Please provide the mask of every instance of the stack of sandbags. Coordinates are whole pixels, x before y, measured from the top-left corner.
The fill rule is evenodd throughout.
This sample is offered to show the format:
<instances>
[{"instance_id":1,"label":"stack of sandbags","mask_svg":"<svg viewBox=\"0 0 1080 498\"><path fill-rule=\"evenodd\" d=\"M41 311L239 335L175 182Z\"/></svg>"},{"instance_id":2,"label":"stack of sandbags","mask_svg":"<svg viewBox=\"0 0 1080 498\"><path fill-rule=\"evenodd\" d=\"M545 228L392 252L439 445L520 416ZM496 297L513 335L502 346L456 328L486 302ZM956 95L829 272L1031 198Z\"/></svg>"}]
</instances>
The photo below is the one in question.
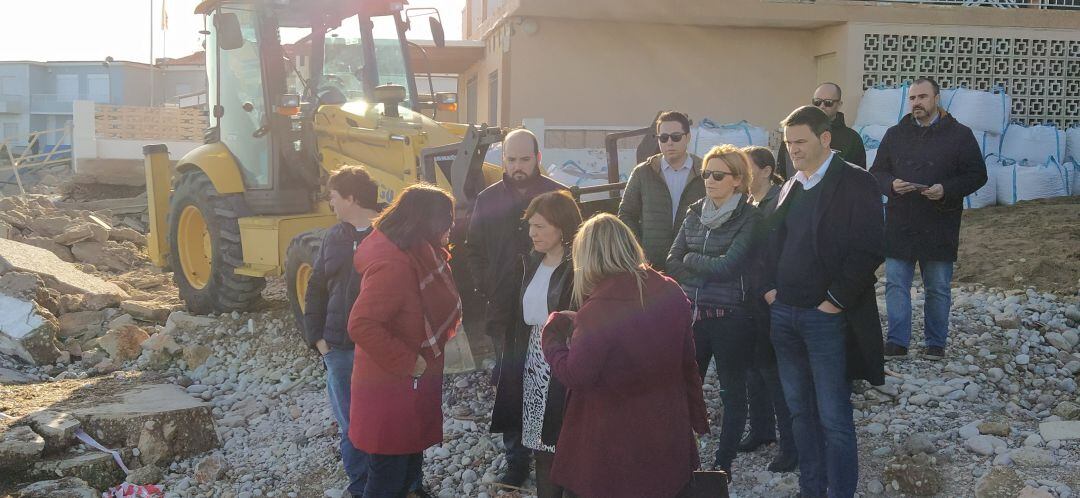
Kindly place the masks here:
<instances>
[{"instance_id":1,"label":"stack of sandbags","mask_svg":"<svg viewBox=\"0 0 1080 498\"><path fill-rule=\"evenodd\" d=\"M1068 195L1070 187L1070 180L1065 168L1053 161L1043 164L1019 163L1006 158L995 156L987 159L988 165L988 175L992 175L996 183L998 205L1012 205L1019 201L1055 197ZM994 159L994 166L989 162Z\"/></svg>"},{"instance_id":2,"label":"stack of sandbags","mask_svg":"<svg viewBox=\"0 0 1080 498\"><path fill-rule=\"evenodd\" d=\"M1075 196L1080 195L1080 163L1075 160L1064 164L1063 167L1069 180L1069 194Z\"/></svg>"},{"instance_id":3,"label":"stack of sandbags","mask_svg":"<svg viewBox=\"0 0 1080 498\"><path fill-rule=\"evenodd\" d=\"M708 118L704 118L698 125L691 128L691 137L690 152L702 158L713 146L728 144L741 147L753 145L768 146L769 140L768 131L763 128L755 126L745 121L728 124L719 124Z\"/></svg>"},{"instance_id":4,"label":"stack of sandbags","mask_svg":"<svg viewBox=\"0 0 1080 498\"><path fill-rule=\"evenodd\" d=\"M892 125L864 125L855 129L860 136L866 152L866 163L868 168L872 168L875 160L880 143L886 132Z\"/></svg>"},{"instance_id":5,"label":"stack of sandbags","mask_svg":"<svg viewBox=\"0 0 1080 498\"><path fill-rule=\"evenodd\" d=\"M1065 131L1066 139L1066 147L1065 156L1067 161L1075 163L1080 163L1080 125L1077 125L1070 128Z\"/></svg>"},{"instance_id":6,"label":"stack of sandbags","mask_svg":"<svg viewBox=\"0 0 1080 498\"><path fill-rule=\"evenodd\" d=\"M976 132L986 132L994 134L1001 134L1007 126L1011 107L1011 98L1002 90L988 92L959 88L954 90L948 100L942 99L940 104L960 122Z\"/></svg>"},{"instance_id":7,"label":"stack of sandbags","mask_svg":"<svg viewBox=\"0 0 1080 498\"><path fill-rule=\"evenodd\" d=\"M1003 159L1010 160L1020 163L1042 164L1046 163L1063 164L1066 153L1066 132L1049 125L1025 126L1014 123L1008 126L1002 138L999 154Z\"/></svg>"},{"instance_id":8,"label":"stack of sandbags","mask_svg":"<svg viewBox=\"0 0 1080 498\"><path fill-rule=\"evenodd\" d=\"M908 84L897 87L876 87L866 90L861 98L854 126L855 130L865 126L893 126L908 112L907 99Z\"/></svg>"}]
</instances>

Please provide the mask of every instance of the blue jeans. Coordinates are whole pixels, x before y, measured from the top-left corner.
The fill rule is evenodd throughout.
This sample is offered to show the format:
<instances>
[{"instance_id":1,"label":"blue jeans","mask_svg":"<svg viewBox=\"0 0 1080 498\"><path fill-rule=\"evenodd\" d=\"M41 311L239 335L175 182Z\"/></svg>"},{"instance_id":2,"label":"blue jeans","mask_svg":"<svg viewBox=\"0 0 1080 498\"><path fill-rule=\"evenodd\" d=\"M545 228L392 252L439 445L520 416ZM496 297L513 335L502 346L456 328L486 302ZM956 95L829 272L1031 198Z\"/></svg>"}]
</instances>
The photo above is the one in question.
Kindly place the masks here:
<instances>
[{"instance_id":1,"label":"blue jeans","mask_svg":"<svg viewBox=\"0 0 1080 498\"><path fill-rule=\"evenodd\" d=\"M945 347L947 338L951 303L950 287L954 266L954 262L918 260L925 289L924 324L924 331L926 346ZM888 321L888 342L905 347L910 344L912 320L911 290L916 262L892 258L887 258L885 262L886 278L886 302Z\"/></svg>"},{"instance_id":2,"label":"blue jeans","mask_svg":"<svg viewBox=\"0 0 1080 498\"><path fill-rule=\"evenodd\" d=\"M771 337L776 353L782 388L791 413L793 434L797 449L800 471L800 487L803 496L828 496L832 498L848 498L854 495L858 479L857 440L853 420L850 385L846 375L846 320L844 313L828 314L816 309L795 307L776 301L771 308Z\"/></svg>"},{"instance_id":3,"label":"blue jeans","mask_svg":"<svg viewBox=\"0 0 1080 498\"><path fill-rule=\"evenodd\" d=\"M332 349L321 358L327 370L327 389L333 413L341 431L340 438L340 451L344 468L349 480L347 492L356 495L362 495L367 477L369 462L368 454L354 447L348 437L351 394L351 375L353 366L354 354L353 350Z\"/></svg>"},{"instance_id":4,"label":"blue jeans","mask_svg":"<svg viewBox=\"0 0 1080 498\"><path fill-rule=\"evenodd\" d=\"M422 473L423 453L402 455L389 455L371 454L368 477L363 493L355 495L367 498L405 498L410 490L416 490L418 485L422 480Z\"/></svg>"}]
</instances>

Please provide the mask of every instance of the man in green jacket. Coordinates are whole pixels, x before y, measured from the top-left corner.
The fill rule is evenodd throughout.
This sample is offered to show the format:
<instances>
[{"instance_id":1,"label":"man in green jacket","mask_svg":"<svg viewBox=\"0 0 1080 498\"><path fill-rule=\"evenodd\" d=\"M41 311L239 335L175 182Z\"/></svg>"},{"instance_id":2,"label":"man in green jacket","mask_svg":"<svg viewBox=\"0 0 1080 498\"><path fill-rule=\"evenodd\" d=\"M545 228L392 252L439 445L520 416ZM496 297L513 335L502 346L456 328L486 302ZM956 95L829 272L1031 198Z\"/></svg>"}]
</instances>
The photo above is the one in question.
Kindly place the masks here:
<instances>
[{"instance_id":1,"label":"man in green jacket","mask_svg":"<svg viewBox=\"0 0 1080 498\"><path fill-rule=\"evenodd\" d=\"M668 253L690 205L704 197L704 183L701 177L701 158L688 153L688 146L690 142L690 120L683 112L666 111L657 118L655 126L658 143L661 153L651 157L634 168L627 183L617 215L634 233L642 245L647 259L658 270L663 270Z\"/></svg>"},{"instance_id":2,"label":"man in green jacket","mask_svg":"<svg viewBox=\"0 0 1080 498\"><path fill-rule=\"evenodd\" d=\"M836 83L826 82L816 88L811 101L812 105L822 110L828 117L830 121L830 132L832 137L831 148L836 151L841 158L864 169L868 168L866 157L865 146L859 133L846 125L844 113L840 112L843 103L842 98L842 90ZM785 145L782 141L777 157L777 162L779 166L777 173L786 179L796 172Z\"/></svg>"}]
</instances>

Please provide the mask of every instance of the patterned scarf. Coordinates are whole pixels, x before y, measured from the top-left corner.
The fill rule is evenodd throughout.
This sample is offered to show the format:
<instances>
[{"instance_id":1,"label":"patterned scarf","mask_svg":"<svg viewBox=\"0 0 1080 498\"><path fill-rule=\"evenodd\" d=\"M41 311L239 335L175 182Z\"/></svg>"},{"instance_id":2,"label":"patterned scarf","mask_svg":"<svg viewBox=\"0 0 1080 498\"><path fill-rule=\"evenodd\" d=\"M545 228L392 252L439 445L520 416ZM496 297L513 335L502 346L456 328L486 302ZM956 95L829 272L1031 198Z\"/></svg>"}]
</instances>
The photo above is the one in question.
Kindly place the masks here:
<instances>
[{"instance_id":1,"label":"patterned scarf","mask_svg":"<svg viewBox=\"0 0 1080 498\"><path fill-rule=\"evenodd\" d=\"M425 331L427 338L421 347L432 349L435 357L441 356L443 346L456 335L457 328L461 321L461 301L451 271L449 263L450 255L445 249L438 249L427 243L418 243L408 252L411 262L419 278L421 304L424 314Z\"/></svg>"}]
</instances>

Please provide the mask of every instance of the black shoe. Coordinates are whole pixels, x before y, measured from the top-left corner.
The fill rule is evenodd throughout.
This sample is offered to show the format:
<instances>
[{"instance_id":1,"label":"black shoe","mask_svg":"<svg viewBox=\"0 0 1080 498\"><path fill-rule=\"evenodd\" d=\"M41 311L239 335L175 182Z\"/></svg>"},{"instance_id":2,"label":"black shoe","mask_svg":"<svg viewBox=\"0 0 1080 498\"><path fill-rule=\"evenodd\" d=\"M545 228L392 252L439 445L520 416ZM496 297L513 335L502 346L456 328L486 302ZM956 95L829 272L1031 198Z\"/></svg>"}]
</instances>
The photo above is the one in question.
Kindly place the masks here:
<instances>
[{"instance_id":1,"label":"black shoe","mask_svg":"<svg viewBox=\"0 0 1080 498\"><path fill-rule=\"evenodd\" d=\"M761 438L748 434L737 444L737 452L752 452L764 445L770 444L776 442L775 438Z\"/></svg>"},{"instance_id":2,"label":"black shoe","mask_svg":"<svg viewBox=\"0 0 1080 498\"><path fill-rule=\"evenodd\" d=\"M779 454L768 466L767 469L771 472L791 472L797 470L798 466L798 461L796 456L792 455Z\"/></svg>"},{"instance_id":3,"label":"black shoe","mask_svg":"<svg viewBox=\"0 0 1080 498\"><path fill-rule=\"evenodd\" d=\"M945 352L943 347L930 346L925 349L923 353L923 357L927 359L936 361L943 360L945 356Z\"/></svg>"},{"instance_id":4,"label":"black shoe","mask_svg":"<svg viewBox=\"0 0 1080 498\"><path fill-rule=\"evenodd\" d=\"M406 498L435 498L425 487L421 486L421 487L409 491Z\"/></svg>"},{"instance_id":5,"label":"black shoe","mask_svg":"<svg viewBox=\"0 0 1080 498\"><path fill-rule=\"evenodd\" d=\"M887 342L884 347L884 356L888 358L889 357L903 357L908 355L908 348L891 343Z\"/></svg>"},{"instance_id":6,"label":"black shoe","mask_svg":"<svg viewBox=\"0 0 1080 498\"><path fill-rule=\"evenodd\" d=\"M497 479L497 483L515 487L521 487L528 478L530 473L530 466L526 460L525 462L515 463L509 463L505 473Z\"/></svg>"}]
</instances>

